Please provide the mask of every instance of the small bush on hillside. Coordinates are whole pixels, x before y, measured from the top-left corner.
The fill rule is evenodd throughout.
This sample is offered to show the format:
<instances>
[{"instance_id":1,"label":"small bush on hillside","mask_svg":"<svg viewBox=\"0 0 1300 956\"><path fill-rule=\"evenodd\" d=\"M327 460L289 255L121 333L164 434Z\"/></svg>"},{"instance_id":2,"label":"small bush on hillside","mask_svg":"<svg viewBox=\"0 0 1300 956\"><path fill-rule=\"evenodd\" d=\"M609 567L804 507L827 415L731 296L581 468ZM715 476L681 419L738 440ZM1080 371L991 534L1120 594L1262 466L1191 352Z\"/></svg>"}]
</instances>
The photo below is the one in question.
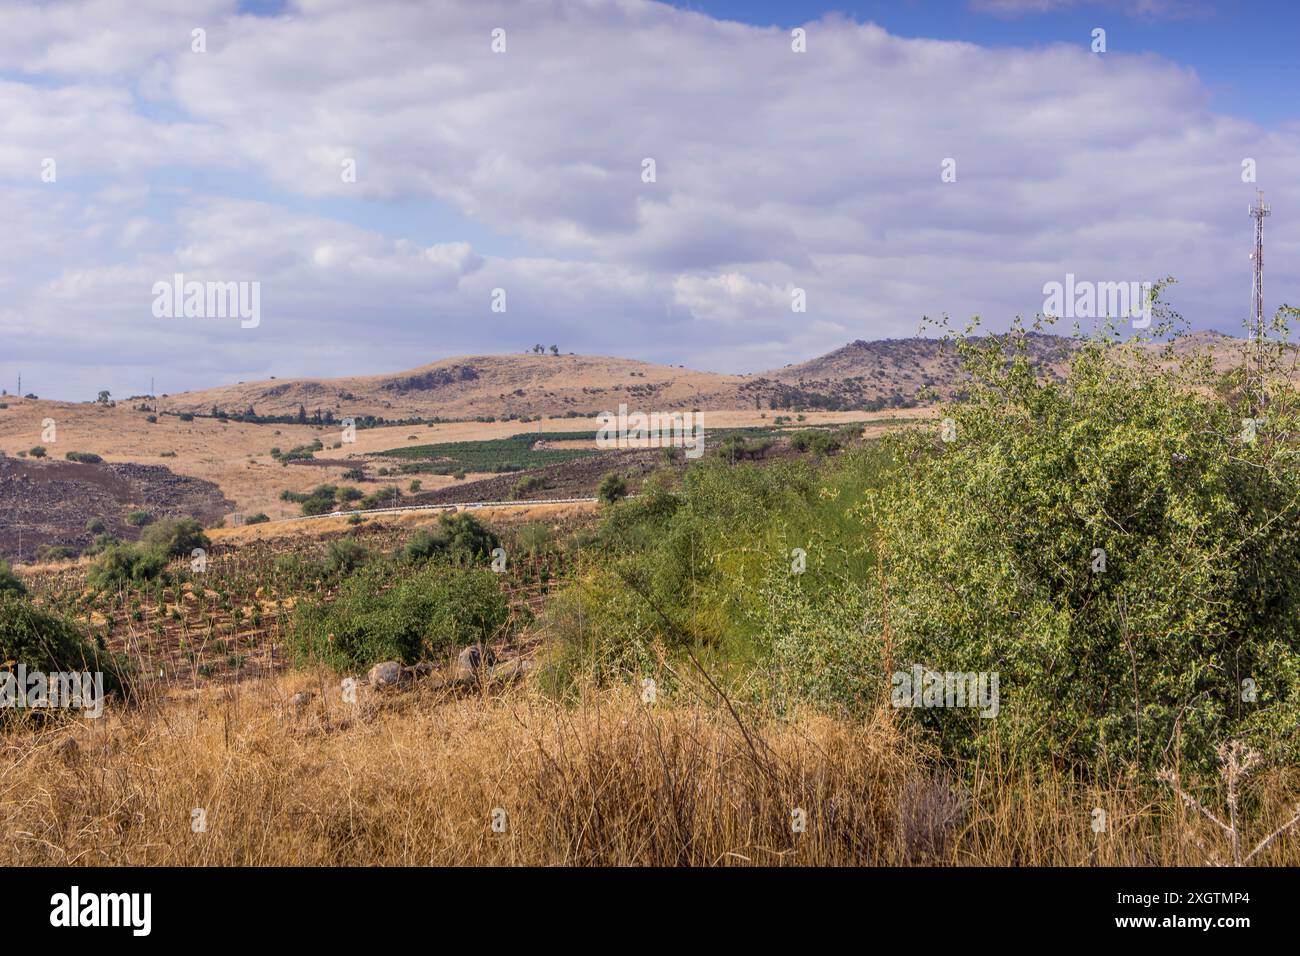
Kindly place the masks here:
<instances>
[{"instance_id":1,"label":"small bush on hillside","mask_svg":"<svg viewBox=\"0 0 1300 956\"><path fill-rule=\"evenodd\" d=\"M612 504L626 497L628 493L628 484L626 478L618 472L610 472L604 476L597 490L597 499L606 504Z\"/></svg>"},{"instance_id":2,"label":"small bush on hillside","mask_svg":"<svg viewBox=\"0 0 1300 956\"><path fill-rule=\"evenodd\" d=\"M104 521L100 518L92 518L87 521L85 528L86 532L90 534L100 534L105 532L106 528Z\"/></svg>"},{"instance_id":3,"label":"small bush on hillside","mask_svg":"<svg viewBox=\"0 0 1300 956\"><path fill-rule=\"evenodd\" d=\"M830 431L819 429L808 429L803 431L796 432L790 436L789 443L794 450L801 452L810 452L819 456L824 456L839 450L842 446L840 439L836 434Z\"/></svg>"},{"instance_id":4,"label":"small bush on hillside","mask_svg":"<svg viewBox=\"0 0 1300 956\"><path fill-rule=\"evenodd\" d=\"M98 464L103 462L102 456L92 453L88 453L71 451L65 454L66 460L77 463L94 464Z\"/></svg>"},{"instance_id":5,"label":"small bush on hillside","mask_svg":"<svg viewBox=\"0 0 1300 956\"><path fill-rule=\"evenodd\" d=\"M106 548L87 572L87 583L93 588L100 590L113 590L154 580L163 574L167 563L166 557L157 551L132 544L115 544Z\"/></svg>"},{"instance_id":6,"label":"small bush on hillside","mask_svg":"<svg viewBox=\"0 0 1300 956\"><path fill-rule=\"evenodd\" d=\"M411 536L402 549L402 560L409 564L419 564L446 553L448 545L448 537L441 529L433 531L422 529Z\"/></svg>"},{"instance_id":7,"label":"small bush on hillside","mask_svg":"<svg viewBox=\"0 0 1300 956\"><path fill-rule=\"evenodd\" d=\"M42 547L39 553L39 560L47 562L61 562L75 559L78 555L76 549L64 546L51 546Z\"/></svg>"},{"instance_id":8,"label":"small bush on hillside","mask_svg":"<svg viewBox=\"0 0 1300 956\"><path fill-rule=\"evenodd\" d=\"M95 536L90 546L86 548L84 553L87 555L96 555L100 554L114 546L121 543L120 539L113 535L108 533L102 533Z\"/></svg>"},{"instance_id":9,"label":"small bush on hillside","mask_svg":"<svg viewBox=\"0 0 1300 956\"><path fill-rule=\"evenodd\" d=\"M259 512L247 517L245 520L245 525L251 525L270 522L270 518L264 513Z\"/></svg>"},{"instance_id":10,"label":"small bush on hillside","mask_svg":"<svg viewBox=\"0 0 1300 956\"><path fill-rule=\"evenodd\" d=\"M364 545L352 538L341 538L329 543L326 549L323 565L327 573L340 576L350 574L371 559L371 552Z\"/></svg>"},{"instance_id":11,"label":"small bush on hillside","mask_svg":"<svg viewBox=\"0 0 1300 956\"><path fill-rule=\"evenodd\" d=\"M512 492L512 497L516 499L522 498L529 494L546 489L549 485L548 479L541 475L532 475L522 479L514 485Z\"/></svg>"},{"instance_id":12,"label":"small bush on hillside","mask_svg":"<svg viewBox=\"0 0 1300 956\"><path fill-rule=\"evenodd\" d=\"M750 439L739 433L733 433L726 436L721 443L721 452L726 459L731 462L762 459L775 443L773 439L764 437L758 437Z\"/></svg>"},{"instance_id":13,"label":"small bush on hillside","mask_svg":"<svg viewBox=\"0 0 1300 956\"><path fill-rule=\"evenodd\" d=\"M47 451L45 447L40 445L32 447L29 451L31 457L40 459L46 457Z\"/></svg>"},{"instance_id":14,"label":"small bush on hillside","mask_svg":"<svg viewBox=\"0 0 1300 956\"><path fill-rule=\"evenodd\" d=\"M128 514L126 519L127 523L135 527L143 527L153 521L153 517L148 511L138 510Z\"/></svg>"},{"instance_id":15,"label":"small bush on hillside","mask_svg":"<svg viewBox=\"0 0 1300 956\"><path fill-rule=\"evenodd\" d=\"M198 522L192 518L166 519L151 526L141 538L145 547L155 550L168 557L189 556L194 548L211 549L211 543Z\"/></svg>"},{"instance_id":16,"label":"small bush on hillside","mask_svg":"<svg viewBox=\"0 0 1300 956\"><path fill-rule=\"evenodd\" d=\"M27 591L25 586L7 561L0 559L0 594L10 594L25 595Z\"/></svg>"},{"instance_id":17,"label":"small bush on hillside","mask_svg":"<svg viewBox=\"0 0 1300 956\"><path fill-rule=\"evenodd\" d=\"M471 513L463 511L452 514L444 514L439 517L440 532L447 537L447 551L454 557L460 560L470 561L488 558L493 550L500 546L500 540L496 533L482 523Z\"/></svg>"}]
</instances>

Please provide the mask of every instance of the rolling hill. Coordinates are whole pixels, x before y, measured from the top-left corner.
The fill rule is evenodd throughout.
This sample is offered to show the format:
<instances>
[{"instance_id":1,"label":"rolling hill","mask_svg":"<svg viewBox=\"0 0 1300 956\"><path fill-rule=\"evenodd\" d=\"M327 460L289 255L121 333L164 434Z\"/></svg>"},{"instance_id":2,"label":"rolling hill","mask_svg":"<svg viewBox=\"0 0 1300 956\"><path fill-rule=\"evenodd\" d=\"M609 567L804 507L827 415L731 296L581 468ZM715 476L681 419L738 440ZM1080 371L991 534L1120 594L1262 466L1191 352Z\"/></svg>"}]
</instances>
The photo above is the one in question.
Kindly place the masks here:
<instances>
[{"instance_id":1,"label":"rolling hill","mask_svg":"<svg viewBox=\"0 0 1300 956\"><path fill-rule=\"evenodd\" d=\"M954 346L937 339L916 338L868 342L860 340L806 362L754 374L730 375L612 357L569 355L480 355L449 358L401 372L374 376L260 381L171 395L161 403L165 411L204 415L216 408L231 415L295 416L300 408L313 419L317 410L333 419L373 416L390 420L588 416L623 404L648 409L773 409L874 410L915 405L921 388L930 387L939 398L950 397L961 385ZM1073 346L1071 339L1050 335L1031 336L1031 353L1037 363L1062 373Z\"/></svg>"}]
</instances>

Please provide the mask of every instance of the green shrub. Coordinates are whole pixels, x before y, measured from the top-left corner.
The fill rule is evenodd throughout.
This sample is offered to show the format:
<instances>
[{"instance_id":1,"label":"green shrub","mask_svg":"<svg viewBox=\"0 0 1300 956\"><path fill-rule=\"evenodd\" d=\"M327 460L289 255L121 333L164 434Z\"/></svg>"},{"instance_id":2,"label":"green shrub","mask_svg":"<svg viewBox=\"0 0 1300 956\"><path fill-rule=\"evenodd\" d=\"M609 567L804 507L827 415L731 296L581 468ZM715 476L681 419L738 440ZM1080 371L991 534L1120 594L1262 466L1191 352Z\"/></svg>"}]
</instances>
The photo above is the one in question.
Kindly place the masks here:
<instances>
[{"instance_id":1,"label":"green shrub","mask_svg":"<svg viewBox=\"0 0 1300 956\"><path fill-rule=\"evenodd\" d=\"M120 691L127 671L123 662L87 639L76 624L33 605L16 594L0 589L0 661L22 663L29 672L99 672L103 674L104 692ZM0 718L6 713L0 710Z\"/></svg>"},{"instance_id":2,"label":"green shrub","mask_svg":"<svg viewBox=\"0 0 1300 956\"><path fill-rule=\"evenodd\" d=\"M259 512L247 517L245 520L245 525L251 525L270 522L270 518L264 513Z\"/></svg>"},{"instance_id":3,"label":"green shrub","mask_svg":"<svg viewBox=\"0 0 1300 956\"><path fill-rule=\"evenodd\" d=\"M440 529L433 531L422 529L413 534L403 547L401 556L403 561L409 564L419 564L446 553L448 546L448 535Z\"/></svg>"},{"instance_id":4,"label":"green shrub","mask_svg":"<svg viewBox=\"0 0 1300 956\"><path fill-rule=\"evenodd\" d=\"M512 497L516 499L520 499L534 492L544 490L549 487L549 483L544 475L531 475L522 479L513 486Z\"/></svg>"},{"instance_id":5,"label":"green shrub","mask_svg":"<svg viewBox=\"0 0 1300 956\"><path fill-rule=\"evenodd\" d=\"M9 594L25 595L28 590L6 560L0 558L0 595Z\"/></svg>"},{"instance_id":6,"label":"green shrub","mask_svg":"<svg viewBox=\"0 0 1300 956\"><path fill-rule=\"evenodd\" d=\"M797 432L790 436L789 443L794 450L801 452L806 452L810 451L817 456L824 456L839 450L841 446L840 438L833 432L821 429L809 429Z\"/></svg>"},{"instance_id":7,"label":"green shrub","mask_svg":"<svg viewBox=\"0 0 1300 956\"><path fill-rule=\"evenodd\" d=\"M291 647L300 662L321 661L339 670L363 670L382 660L397 660L407 663L433 658L457 646L490 640L501 631L509 617L509 607L492 572L437 563L428 565L389 588L388 576L378 568L347 578L334 601L305 601L296 609L290 636Z\"/></svg>"},{"instance_id":8,"label":"green shrub","mask_svg":"<svg viewBox=\"0 0 1300 956\"><path fill-rule=\"evenodd\" d=\"M169 557L189 556L195 548L211 549L211 542L204 533L201 524L192 518L164 519L152 525L142 537L142 542L146 547Z\"/></svg>"},{"instance_id":9,"label":"green shrub","mask_svg":"<svg viewBox=\"0 0 1300 956\"><path fill-rule=\"evenodd\" d=\"M485 559L500 545L500 539L492 530L483 524L472 514L466 511L460 511L452 514L442 514L439 518L439 531L447 539L447 552L457 559L469 561Z\"/></svg>"},{"instance_id":10,"label":"green shrub","mask_svg":"<svg viewBox=\"0 0 1300 956\"><path fill-rule=\"evenodd\" d=\"M142 510L137 510L128 514L126 519L127 523L135 527L143 527L153 521L153 517L149 512Z\"/></svg>"},{"instance_id":11,"label":"green shrub","mask_svg":"<svg viewBox=\"0 0 1300 956\"><path fill-rule=\"evenodd\" d=\"M1065 382L1042 380L1014 337L1005 349L962 347L973 376L969 398L947 409L951 442L917 430L896 441L899 481L873 502L897 664L946 671L999 673L1002 713L992 721L944 708L913 711L955 753L973 753L982 742L997 738L1041 759L1088 765L1104 761L1212 766L1218 742L1247 733L1261 750L1293 763L1300 758L1300 522L1300 475L1295 466L1300 400L1280 376L1268 387L1266 424L1248 441L1241 420L1256 414L1246 394L1210 397L1217 382L1210 363L1195 353L1163 367L1151 356L1091 340L1075 353ZM1243 679L1257 687L1255 701L1243 701Z\"/></svg>"},{"instance_id":12,"label":"green shrub","mask_svg":"<svg viewBox=\"0 0 1300 956\"><path fill-rule=\"evenodd\" d=\"M87 573L87 584L98 590L113 590L151 581L162 575L167 563L166 557L157 551L132 544L115 544L107 547L99 556Z\"/></svg>"},{"instance_id":13,"label":"green shrub","mask_svg":"<svg viewBox=\"0 0 1300 956\"><path fill-rule=\"evenodd\" d=\"M612 504L626 497L628 493L628 486L626 478L618 472L610 472L604 476L597 490L597 498L606 504Z\"/></svg>"},{"instance_id":14,"label":"green shrub","mask_svg":"<svg viewBox=\"0 0 1300 956\"><path fill-rule=\"evenodd\" d=\"M72 451L65 454L66 460L79 463L92 464L98 464L103 462L102 457L96 454Z\"/></svg>"},{"instance_id":15,"label":"green shrub","mask_svg":"<svg viewBox=\"0 0 1300 956\"><path fill-rule=\"evenodd\" d=\"M97 555L102 553L111 547L121 543L119 538L111 534L106 533L96 534L91 545L85 549L85 554L90 555Z\"/></svg>"},{"instance_id":16,"label":"green shrub","mask_svg":"<svg viewBox=\"0 0 1300 956\"><path fill-rule=\"evenodd\" d=\"M60 562L75 559L78 555L77 550L66 546L45 546L40 550L39 555L40 560L47 562Z\"/></svg>"},{"instance_id":17,"label":"green shrub","mask_svg":"<svg viewBox=\"0 0 1300 956\"><path fill-rule=\"evenodd\" d=\"M45 446L33 446L29 451L31 457L40 459L46 457L47 452Z\"/></svg>"},{"instance_id":18,"label":"green shrub","mask_svg":"<svg viewBox=\"0 0 1300 956\"><path fill-rule=\"evenodd\" d=\"M326 549L323 564L325 571L331 575L348 575L371 559L371 552L364 545L352 538L340 538L329 543Z\"/></svg>"},{"instance_id":19,"label":"green shrub","mask_svg":"<svg viewBox=\"0 0 1300 956\"><path fill-rule=\"evenodd\" d=\"M377 491L361 499L361 507L366 510L393 507L400 504L401 493L399 488L395 486Z\"/></svg>"},{"instance_id":20,"label":"green shrub","mask_svg":"<svg viewBox=\"0 0 1300 956\"><path fill-rule=\"evenodd\" d=\"M86 532L90 534L100 534L105 532L106 528L104 521L100 518L92 518L87 521L85 528Z\"/></svg>"}]
</instances>

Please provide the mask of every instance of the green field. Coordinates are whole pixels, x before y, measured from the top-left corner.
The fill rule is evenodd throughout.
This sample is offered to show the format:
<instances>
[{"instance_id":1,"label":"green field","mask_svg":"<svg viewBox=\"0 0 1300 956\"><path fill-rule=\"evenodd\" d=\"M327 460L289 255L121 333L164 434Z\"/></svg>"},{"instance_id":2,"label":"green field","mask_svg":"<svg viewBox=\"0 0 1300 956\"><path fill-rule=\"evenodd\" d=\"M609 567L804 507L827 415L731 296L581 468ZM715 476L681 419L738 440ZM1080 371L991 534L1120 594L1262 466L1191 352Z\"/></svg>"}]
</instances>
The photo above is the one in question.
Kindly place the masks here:
<instances>
[{"instance_id":1,"label":"green field","mask_svg":"<svg viewBox=\"0 0 1300 956\"><path fill-rule=\"evenodd\" d=\"M396 448L379 453L381 457L401 458L410 464L401 466L404 472L426 471L439 473L464 472L513 472L562 463L598 454L595 449L533 449L532 445L540 438L536 433L524 433L501 439L441 443ZM543 441L595 440L595 431L573 432L547 432L540 437Z\"/></svg>"}]
</instances>

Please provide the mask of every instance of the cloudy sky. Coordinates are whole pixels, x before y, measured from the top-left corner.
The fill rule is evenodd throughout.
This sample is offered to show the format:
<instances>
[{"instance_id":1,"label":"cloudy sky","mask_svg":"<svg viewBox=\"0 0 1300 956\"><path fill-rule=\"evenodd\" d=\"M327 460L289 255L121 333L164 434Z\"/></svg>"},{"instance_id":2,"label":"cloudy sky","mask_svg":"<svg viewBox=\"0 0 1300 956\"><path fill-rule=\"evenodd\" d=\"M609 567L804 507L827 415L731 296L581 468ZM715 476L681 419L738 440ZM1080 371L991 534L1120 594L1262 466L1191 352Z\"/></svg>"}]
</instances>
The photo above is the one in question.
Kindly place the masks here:
<instances>
[{"instance_id":1,"label":"cloudy sky","mask_svg":"<svg viewBox=\"0 0 1300 956\"><path fill-rule=\"evenodd\" d=\"M877 3L688 2L676 6L644 0L298 0L240 3L235 0L0 1L0 386L80 401L107 387L117 396L192 389L256 378L391 372L462 353L518 352L535 343L724 371L756 371L820 354L852 340L915 335L921 315L979 316L990 329L1043 309L1043 284L1071 274L1098 282L1178 277L1173 303L1197 326L1239 331L1250 301L1250 198L1263 187L1275 213L1268 223L1267 306L1300 301L1300 72L1293 48L1300 21L1291 2L996 0ZM260 282L260 325L244 329L236 319L155 317L153 285L178 273L195 282ZM805 290L807 312L791 312L792 290ZM1243 182L1243 161L1253 160L1258 183ZM1094 28L1105 29L1106 52L1094 52ZM495 289L505 290L505 312L492 310Z\"/></svg>"}]
</instances>

